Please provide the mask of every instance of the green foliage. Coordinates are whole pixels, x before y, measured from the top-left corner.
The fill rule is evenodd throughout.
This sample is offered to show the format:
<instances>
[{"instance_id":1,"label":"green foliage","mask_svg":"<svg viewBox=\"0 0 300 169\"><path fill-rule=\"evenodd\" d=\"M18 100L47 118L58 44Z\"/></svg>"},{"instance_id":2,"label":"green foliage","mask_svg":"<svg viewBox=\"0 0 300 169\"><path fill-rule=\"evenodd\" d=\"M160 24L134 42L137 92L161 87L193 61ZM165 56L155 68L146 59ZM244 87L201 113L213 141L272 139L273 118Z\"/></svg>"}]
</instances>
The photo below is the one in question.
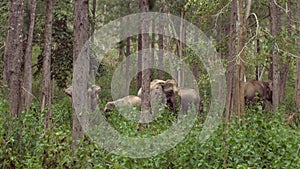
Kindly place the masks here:
<instances>
[{"instance_id":1,"label":"green foliage","mask_svg":"<svg viewBox=\"0 0 300 169\"><path fill-rule=\"evenodd\" d=\"M14 167L17 168L125 168L223 168L225 159L228 168L299 168L300 164L299 143L300 135L299 131L289 128L285 123L284 116L280 113L264 113L248 110L241 126L238 119L233 118L231 122L220 125L214 133L208 140L203 143L198 139L203 126L200 122L200 115L192 129L185 139L172 149L162 154L149 158L133 159L112 154L106 151L86 138L78 143L76 150L73 150L73 144L71 134L71 112L70 99L66 97L59 102L55 103L52 108L52 120L50 129L44 131L44 114L40 112L37 106L33 105L30 111L22 113L18 120L13 121L4 117L8 116L8 108L6 99L0 99L0 110L2 115L0 119L0 168ZM121 116L118 112L114 110L107 117L107 121L118 131L123 135L134 137L145 137L154 136L168 129L175 120L171 112L165 111L152 123L145 130L137 131L139 124L128 120ZM13 129L9 132L8 121L13 122Z\"/></svg>"},{"instance_id":2,"label":"green foliage","mask_svg":"<svg viewBox=\"0 0 300 169\"><path fill-rule=\"evenodd\" d=\"M21 114L17 120L9 118L8 101L4 99L4 94L0 91L0 168L153 168L223 168L226 162L227 168L300 168L300 133L299 127L300 116L298 115L294 125L286 125L285 120L285 113L296 112L294 104L295 64L295 59L291 58L299 49L295 42L298 31L293 29L291 35L284 24L279 37L271 37L269 32L269 21L265 16L268 9L268 1L259 1L253 4L251 9L258 17L260 26L258 34L260 41L260 54L255 53L256 49L255 43L249 42L246 49L247 55L245 59L247 79L253 79L255 65L261 70L264 66L268 68L270 53L276 43L280 50L280 63L291 63L289 67L292 73L288 74L287 83L286 98L277 113L262 112L262 106L258 104L248 109L241 125L239 120L233 118L231 122L219 126L215 132L206 142L202 143L198 138L203 126L201 122L204 117L199 116L190 132L183 141L170 150L151 158L133 159L116 155L106 151L86 138L78 143L75 150L72 141L72 112L70 98L64 95L61 88L71 81L72 66L73 30L73 8L72 1L55 1L53 26L52 77L57 83L52 108L51 128L47 130L44 129L45 116L39 111L39 103L33 104L30 110ZM213 43L225 61L228 54L230 0L217 1L197 0L180 1L157 1L153 10L163 9L173 14L180 16L180 10L186 9L186 19L193 22L198 18L200 29L213 38ZM107 117L107 121L122 135L134 137L151 137L168 130L175 120L171 112L165 111L152 123L145 130L139 131L140 124L126 119L114 109ZM33 94L36 96L40 94L40 75L41 71L44 28L45 1L38 1L33 43L33 58L35 77L33 84ZM118 49L112 49L97 70L96 81L101 87L99 108L102 110L107 100L111 100L110 95L110 82L118 57ZM95 19L96 29L112 20L129 13L127 6L129 1L98 0L97 13ZM196 62L199 66L199 76L197 80L201 95L204 99L204 113L208 111L210 92L210 80L205 69L194 52L187 48L187 54L183 60L191 66ZM8 2L1 2L0 30L0 55L3 59L5 36L7 30ZM248 40L254 35L256 22L251 15L249 21ZM130 94L137 95L136 78L131 81ZM130 13L139 12L137 0L131 3ZM136 37L132 37L131 42L132 53L137 50L137 42ZM25 25L28 24L28 10L26 9ZM155 69L152 79L158 75ZM293 0L293 12L296 5ZM170 76L164 73L164 78ZM3 62L0 63L2 69Z\"/></svg>"},{"instance_id":3,"label":"green foliage","mask_svg":"<svg viewBox=\"0 0 300 169\"><path fill-rule=\"evenodd\" d=\"M72 74L73 52L73 29L72 25L73 21L73 15L72 11L66 9L74 8L70 1L57 1L54 5L53 23L52 26L53 27L52 40L51 74L52 78L56 81L58 86L62 88L66 87L67 82L69 82ZM35 30L35 35L34 44L35 46L37 42L40 49L43 50L43 45L38 44L44 41L43 31L44 29L44 18L40 17L39 14L44 12L39 9L43 8L38 5L37 10L37 14ZM42 68L42 53L39 53L36 65L38 69L34 69L34 77L38 77L41 72Z\"/></svg>"}]
</instances>

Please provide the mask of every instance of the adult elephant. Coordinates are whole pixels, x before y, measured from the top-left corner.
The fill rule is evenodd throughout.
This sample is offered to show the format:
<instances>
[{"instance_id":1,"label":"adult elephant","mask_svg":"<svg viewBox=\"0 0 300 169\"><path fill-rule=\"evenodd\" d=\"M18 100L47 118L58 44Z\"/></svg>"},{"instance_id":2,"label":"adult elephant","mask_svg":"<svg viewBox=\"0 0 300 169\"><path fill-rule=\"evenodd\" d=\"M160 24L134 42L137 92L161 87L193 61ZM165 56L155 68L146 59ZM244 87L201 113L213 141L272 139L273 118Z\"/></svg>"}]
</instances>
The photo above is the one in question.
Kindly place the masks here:
<instances>
[{"instance_id":1,"label":"adult elephant","mask_svg":"<svg viewBox=\"0 0 300 169\"><path fill-rule=\"evenodd\" d=\"M263 102L264 103L268 100L271 104L272 102L272 81L263 81L255 80L251 80L247 82L246 82L244 90L245 105L249 105L253 103ZM265 104L263 104L263 108L265 105Z\"/></svg>"},{"instance_id":2,"label":"adult elephant","mask_svg":"<svg viewBox=\"0 0 300 169\"><path fill-rule=\"evenodd\" d=\"M199 112L200 106L200 98L197 90L189 88L178 87L178 86L177 82L173 79L169 79L171 80L166 80L166 82L162 85L163 91L167 100L167 104L169 108L173 111L176 117L177 117L177 114L179 106L177 106L181 104L181 110L183 113L187 113L189 108L189 106L194 105L197 111L198 112Z\"/></svg>"},{"instance_id":3,"label":"adult elephant","mask_svg":"<svg viewBox=\"0 0 300 169\"><path fill-rule=\"evenodd\" d=\"M150 89L151 105L152 112L158 112L160 107L164 106L166 102L166 98L163 92L162 87L162 85L166 82L163 80L159 79L155 79L151 81L150 85ZM137 94L138 97L142 98L142 89L140 88Z\"/></svg>"}]
</instances>

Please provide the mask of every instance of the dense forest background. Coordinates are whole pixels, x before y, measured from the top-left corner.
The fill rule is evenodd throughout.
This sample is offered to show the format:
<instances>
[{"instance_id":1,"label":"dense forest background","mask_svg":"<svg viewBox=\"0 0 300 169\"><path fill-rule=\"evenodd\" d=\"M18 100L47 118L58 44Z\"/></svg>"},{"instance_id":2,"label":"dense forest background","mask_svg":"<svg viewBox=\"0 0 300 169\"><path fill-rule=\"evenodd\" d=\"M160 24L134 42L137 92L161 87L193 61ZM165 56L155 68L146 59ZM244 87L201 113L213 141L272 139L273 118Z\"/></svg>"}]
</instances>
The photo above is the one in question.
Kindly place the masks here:
<instances>
[{"instance_id":1,"label":"dense forest background","mask_svg":"<svg viewBox=\"0 0 300 169\"><path fill-rule=\"evenodd\" d=\"M49 0L12 0L0 2L0 83L0 168L7 168L213 168L300 168L300 34L300 0L264 0L260 1L242 0L179 0L175 1L167 0L63 0L59 1ZM95 79L93 83L102 88L94 92L98 110L102 110L108 101L112 101L111 90L112 75L122 61L121 71L126 78L131 65L126 62L132 54L150 48L148 63L154 60L154 55L159 58L166 57L160 50L165 50L177 56L188 65L196 79L201 99L201 110L191 130L180 143L170 150L149 158L131 158L117 155L107 151L85 136L75 113L73 101L66 90L72 83L74 65L81 49L87 40L92 37L93 33L112 21L137 12L158 12L175 15L195 25L211 40L226 71L226 97L221 99L226 100L220 124L209 138L203 143L198 139L211 105L211 80L201 60L193 50L183 42L174 38L152 33L128 37L106 53L101 63L94 69ZM170 110L165 109L156 120L147 125L125 119L115 110L106 114L106 120L122 135L132 137L145 138L157 135L171 128L170 126L176 124L176 119ZM129 94L136 95L140 87L145 88L145 94L141 103L147 107L150 79L169 79L176 76L180 79L182 73L179 69L171 74L155 69L151 69L138 74L132 81L126 81L125 86L129 88ZM268 81L272 83L272 102L256 103L250 106L245 106L245 82L250 80ZM184 23L179 30L170 30L184 38L186 35ZM200 32L194 32L194 42L198 41ZM142 65L142 61L138 53L138 65ZM156 29L154 24L147 28L142 29ZM86 83L86 91L91 84ZM120 35L125 32L115 32ZM174 63L175 67L181 65Z\"/></svg>"}]
</instances>

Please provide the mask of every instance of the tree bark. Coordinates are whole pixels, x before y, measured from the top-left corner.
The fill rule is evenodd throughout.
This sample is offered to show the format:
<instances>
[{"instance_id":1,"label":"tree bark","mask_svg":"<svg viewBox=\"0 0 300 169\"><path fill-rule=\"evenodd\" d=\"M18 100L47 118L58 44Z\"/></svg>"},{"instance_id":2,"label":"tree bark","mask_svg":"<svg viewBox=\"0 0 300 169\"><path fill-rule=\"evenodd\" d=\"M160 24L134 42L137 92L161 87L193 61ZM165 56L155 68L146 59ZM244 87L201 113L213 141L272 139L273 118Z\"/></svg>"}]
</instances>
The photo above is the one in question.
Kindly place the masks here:
<instances>
[{"instance_id":1,"label":"tree bark","mask_svg":"<svg viewBox=\"0 0 300 169\"><path fill-rule=\"evenodd\" d=\"M158 49L159 47L158 54L158 79L163 79L163 64L164 48L164 36L161 34L159 34L158 37ZM158 30L159 28L162 33L164 30L164 25L162 20L162 16L159 17L160 27L159 26Z\"/></svg>"},{"instance_id":2,"label":"tree bark","mask_svg":"<svg viewBox=\"0 0 300 169\"><path fill-rule=\"evenodd\" d=\"M140 34L142 33L138 34L138 72L137 83L137 87L140 88L141 88L142 84L142 70L141 72L142 68L142 52L141 52L143 44L142 43L142 34Z\"/></svg>"},{"instance_id":3,"label":"tree bark","mask_svg":"<svg viewBox=\"0 0 300 169\"><path fill-rule=\"evenodd\" d=\"M89 39L90 35L89 11L89 5L88 0L75 0L74 3L74 35L73 56L73 66L75 65L76 61L81 50L87 40ZM83 138L83 131L78 119L74 106L74 102L73 104L73 110L72 119L73 123L72 130L72 137L75 142L79 141L78 140ZM82 85L81 84L82 90L87 90L87 81L87 77L82 77L81 79L78 79ZM84 66L85 71L90 69L89 68L89 62L85 61L87 62L85 68ZM83 99L87 99L88 95L84 94ZM86 56L86 60L89 60L89 55Z\"/></svg>"},{"instance_id":4,"label":"tree bark","mask_svg":"<svg viewBox=\"0 0 300 169\"><path fill-rule=\"evenodd\" d=\"M47 108L45 123L45 128L49 128L49 120L51 116L51 83L51 57L52 37L52 22L53 12L52 14L54 0L46 0L46 11L45 26L45 30L44 37L45 35L43 54L43 60L42 81L42 94L41 111L44 111L45 108Z\"/></svg>"},{"instance_id":5,"label":"tree bark","mask_svg":"<svg viewBox=\"0 0 300 169\"><path fill-rule=\"evenodd\" d=\"M260 41L258 38L256 41L256 56L259 56L260 52ZM256 62L255 71L255 79L258 80L259 80L259 69L257 61L254 62Z\"/></svg>"},{"instance_id":6,"label":"tree bark","mask_svg":"<svg viewBox=\"0 0 300 169\"><path fill-rule=\"evenodd\" d=\"M23 87L25 88L22 90L23 96L23 104L28 111L30 107L32 102L32 44L34 28L35 21L36 1L37 0L30 0L30 22L28 31L28 35L25 53L24 62Z\"/></svg>"},{"instance_id":7,"label":"tree bark","mask_svg":"<svg viewBox=\"0 0 300 169\"><path fill-rule=\"evenodd\" d=\"M155 62L155 33L152 33L151 44L151 67L153 67ZM152 32L156 31L155 30L155 22L153 18L152 23Z\"/></svg>"},{"instance_id":8,"label":"tree bark","mask_svg":"<svg viewBox=\"0 0 300 169\"><path fill-rule=\"evenodd\" d=\"M125 93L129 94L130 80L130 73L129 75L130 69L130 49L131 39L132 38L128 37L126 39L126 54L125 52L126 58L126 88L127 92Z\"/></svg>"},{"instance_id":9,"label":"tree bark","mask_svg":"<svg viewBox=\"0 0 300 169\"><path fill-rule=\"evenodd\" d=\"M179 48L180 55L179 56L182 60L185 57L186 53L186 44L185 46L186 40L186 28L185 28L186 26L184 21L186 13L185 9L184 8L183 6L181 9L181 18L180 33L179 33L181 41L179 41L180 50ZM184 86L184 70L182 70L180 69L178 73L178 84L180 84L180 86Z\"/></svg>"},{"instance_id":10,"label":"tree bark","mask_svg":"<svg viewBox=\"0 0 300 169\"><path fill-rule=\"evenodd\" d=\"M273 45L272 54L272 71L273 87L272 98L273 108L275 111L278 110L279 98L279 82L278 63L278 52L276 48L275 50L275 44ZM270 10L270 19L271 35L276 38L281 30L280 14L280 10L278 6L275 4L274 0L269 0Z\"/></svg>"},{"instance_id":11,"label":"tree bark","mask_svg":"<svg viewBox=\"0 0 300 169\"><path fill-rule=\"evenodd\" d=\"M286 84L287 76L289 69L290 57L287 57L285 61L283 57L283 65L281 66L280 73L280 79L279 83L280 85L279 90L280 88L279 98L279 102L282 102L285 98L285 94ZM291 28L292 30L291 23L291 2L289 1L285 3L287 3L287 16L286 25L287 29L288 37L291 37Z\"/></svg>"},{"instance_id":12,"label":"tree bark","mask_svg":"<svg viewBox=\"0 0 300 169\"><path fill-rule=\"evenodd\" d=\"M120 66L120 74L124 73L123 72L123 62L122 64L123 56L123 42L119 42L119 61L121 65Z\"/></svg>"},{"instance_id":13,"label":"tree bark","mask_svg":"<svg viewBox=\"0 0 300 169\"><path fill-rule=\"evenodd\" d=\"M23 55L23 34L22 29L23 31L24 0L11 0L9 10L8 27L8 31L6 39L6 44L4 54L4 73L3 82L8 83L9 91L9 108L11 117L18 117L22 110L21 97L22 96L21 91L21 66Z\"/></svg>"},{"instance_id":14,"label":"tree bark","mask_svg":"<svg viewBox=\"0 0 300 169\"><path fill-rule=\"evenodd\" d=\"M228 58L227 77L227 97L226 102L227 102L226 106L226 110L225 114L226 116L226 120L229 122L233 104L234 82L234 66L235 50L236 50L235 46L236 36L237 36L236 32L236 28L237 10L237 4L236 0L232 0L231 4L230 23L230 35L229 54Z\"/></svg>"},{"instance_id":15,"label":"tree bark","mask_svg":"<svg viewBox=\"0 0 300 169\"><path fill-rule=\"evenodd\" d=\"M126 78L126 90L127 90L126 92L129 96L130 80L130 51L131 43L131 39L128 32L127 31L126 45L126 49L125 53L126 59L126 76L125 74ZM130 12L131 8L130 10L131 5L130 1L128 2L127 3L127 8L129 14Z\"/></svg>"},{"instance_id":16,"label":"tree bark","mask_svg":"<svg viewBox=\"0 0 300 169\"><path fill-rule=\"evenodd\" d=\"M297 66L296 70L297 72L296 83L296 95L295 100L298 112L300 111L300 49L298 49L298 54L297 54L298 56L296 60L296 68ZM298 23L297 26L299 31L300 29L300 0L298 0L297 5L297 15L296 15L298 19ZM300 45L300 34L298 34L298 40L297 42L299 47Z\"/></svg>"},{"instance_id":17,"label":"tree bark","mask_svg":"<svg viewBox=\"0 0 300 169\"><path fill-rule=\"evenodd\" d=\"M197 78L198 80L199 74L199 65L197 61L196 61L194 62L193 63L193 74L196 80ZM196 45L199 41L199 29L196 29L195 31L194 38L194 42ZM197 17L195 23L195 24L197 27L198 28L199 23L200 19L201 18Z\"/></svg>"},{"instance_id":18,"label":"tree bark","mask_svg":"<svg viewBox=\"0 0 300 169\"><path fill-rule=\"evenodd\" d=\"M245 52L246 39L247 29L247 20L249 16L250 12L251 4L251 0L247 0L247 5L245 10L244 8L243 10L243 3L246 3L246 2L245 2L241 0L237 0L237 7L238 13L237 11L238 17L238 47L237 52L238 50L237 66L236 87L235 93L236 95L236 111L235 111L238 115L240 119L244 114L245 105L244 94L244 75L245 69L244 62L246 53Z\"/></svg>"},{"instance_id":19,"label":"tree bark","mask_svg":"<svg viewBox=\"0 0 300 169\"><path fill-rule=\"evenodd\" d=\"M151 72L150 69L145 69L143 68L149 67L150 63L149 52L148 53L149 45L149 34L147 33L143 33L142 36L142 50L143 48L142 57L142 68L144 69L142 75L142 95L141 112L142 112L141 116L141 120L144 122L149 122L150 116L150 89L150 76ZM147 32L149 28L149 19L147 15L147 13L149 10L149 5L148 0L140 0L140 11L144 13L142 17L141 18L141 26L142 32Z\"/></svg>"}]
</instances>

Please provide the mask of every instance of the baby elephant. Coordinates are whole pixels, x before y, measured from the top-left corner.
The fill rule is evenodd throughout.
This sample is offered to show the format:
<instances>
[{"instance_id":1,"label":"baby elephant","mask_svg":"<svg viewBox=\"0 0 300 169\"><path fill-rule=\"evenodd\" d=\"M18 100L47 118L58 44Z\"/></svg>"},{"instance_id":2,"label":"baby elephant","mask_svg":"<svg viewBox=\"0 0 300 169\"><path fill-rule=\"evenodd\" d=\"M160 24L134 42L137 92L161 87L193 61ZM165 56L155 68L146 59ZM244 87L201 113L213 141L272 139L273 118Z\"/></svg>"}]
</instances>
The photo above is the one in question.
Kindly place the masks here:
<instances>
[{"instance_id":1,"label":"baby elephant","mask_svg":"<svg viewBox=\"0 0 300 169\"><path fill-rule=\"evenodd\" d=\"M129 95L130 96L126 96L117 100L108 102L107 103L105 106L104 111L107 112L108 112L115 108L116 105L119 108L123 108L131 106L140 107L141 105L141 98L137 96Z\"/></svg>"}]
</instances>

